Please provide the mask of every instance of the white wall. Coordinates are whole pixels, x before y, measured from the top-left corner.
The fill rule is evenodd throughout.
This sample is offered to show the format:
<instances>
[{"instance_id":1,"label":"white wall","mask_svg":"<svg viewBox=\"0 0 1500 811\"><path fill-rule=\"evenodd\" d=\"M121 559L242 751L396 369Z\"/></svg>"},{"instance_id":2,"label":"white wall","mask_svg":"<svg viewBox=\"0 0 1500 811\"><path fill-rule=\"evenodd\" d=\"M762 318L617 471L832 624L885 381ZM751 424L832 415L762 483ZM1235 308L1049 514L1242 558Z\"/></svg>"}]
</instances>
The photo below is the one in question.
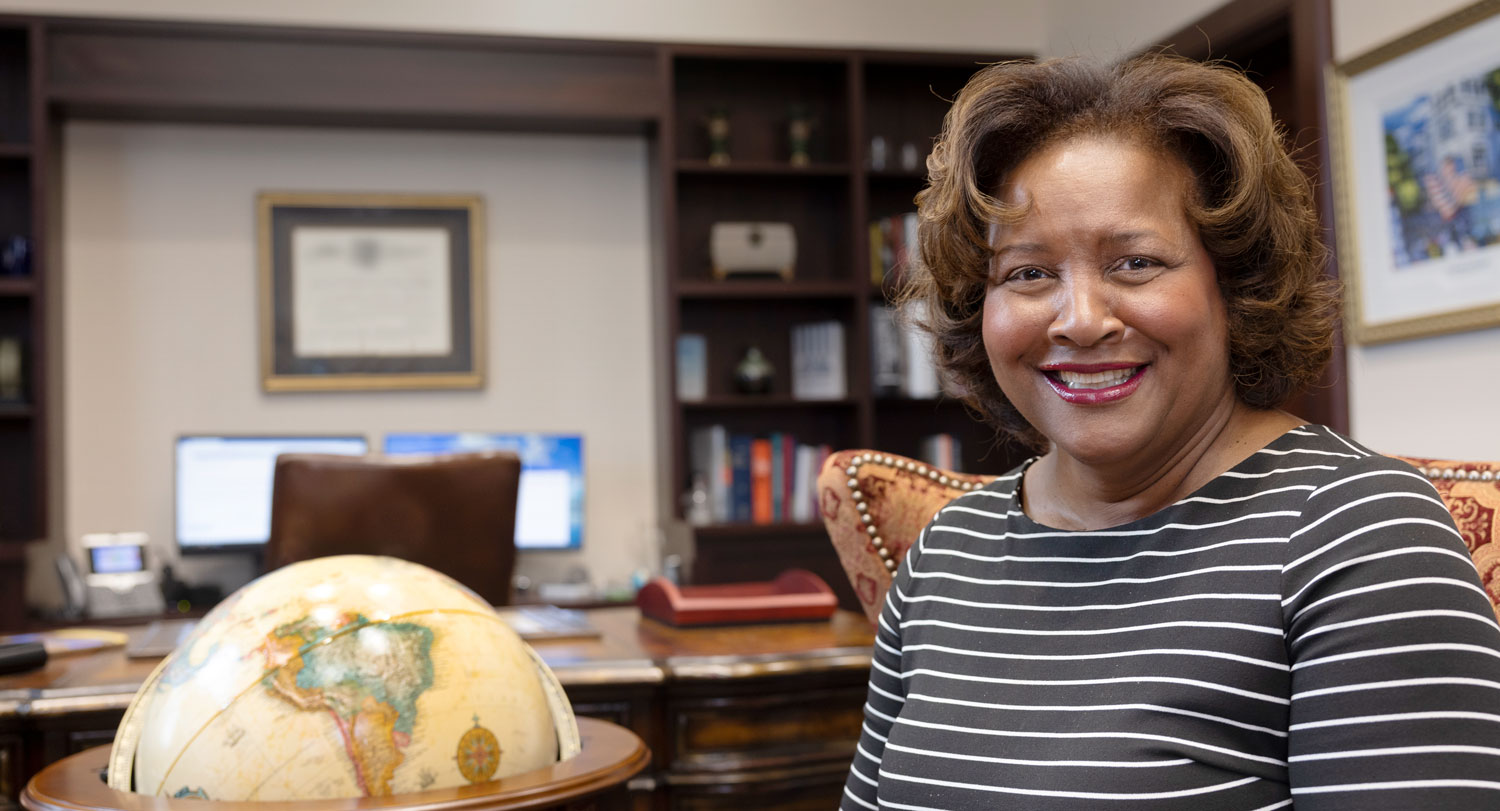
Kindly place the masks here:
<instances>
[{"instance_id":1,"label":"white wall","mask_svg":"<svg viewBox=\"0 0 1500 811\"><path fill-rule=\"evenodd\" d=\"M1500 459L1500 431L1494 427L1500 399L1500 329L1490 329L1373 346L1351 346L1348 353L1351 430L1357 439L1381 451L1414 455L1474 459ZM1419 4L1403 0L1333 0L1334 59L1342 63L1470 4L1469 0L1431 0Z\"/></svg>"},{"instance_id":2,"label":"white wall","mask_svg":"<svg viewBox=\"0 0 1500 811\"><path fill-rule=\"evenodd\" d=\"M1047 4L1047 38L1041 52L1045 56L1085 55L1109 61L1153 45L1190 22L1199 19L1223 4L1223 0L1054 0Z\"/></svg>"},{"instance_id":3,"label":"white wall","mask_svg":"<svg viewBox=\"0 0 1500 811\"><path fill-rule=\"evenodd\" d=\"M163 555L172 556L172 440L181 433L364 432L377 444L383 432L399 430L537 430L583 433L587 471L586 547L583 553L528 553L521 558L520 570L549 578L581 562L605 579L624 575L644 562L646 533L657 525L650 282L651 255L645 139L637 137L577 137L76 123L64 131L63 335L65 538L92 531L147 530ZM265 189L479 193L487 210L487 384L483 391L265 394L259 386L254 194ZM182 566L186 574L236 585L249 577L248 568L198 559Z\"/></svg>"},{"instance_id":4,"label":"white wall","mask_svg":"<svg viewBox=\"0 0 1500 811\"><path fill-rule=\"evenodd\" d=\"M699 0L334 0L0 0L0 10L30 13L342 27L377 28L554 37L966 51L1034 53L1041 46L1048 17L1042 0Z\"/></svg>"}]
</instances>

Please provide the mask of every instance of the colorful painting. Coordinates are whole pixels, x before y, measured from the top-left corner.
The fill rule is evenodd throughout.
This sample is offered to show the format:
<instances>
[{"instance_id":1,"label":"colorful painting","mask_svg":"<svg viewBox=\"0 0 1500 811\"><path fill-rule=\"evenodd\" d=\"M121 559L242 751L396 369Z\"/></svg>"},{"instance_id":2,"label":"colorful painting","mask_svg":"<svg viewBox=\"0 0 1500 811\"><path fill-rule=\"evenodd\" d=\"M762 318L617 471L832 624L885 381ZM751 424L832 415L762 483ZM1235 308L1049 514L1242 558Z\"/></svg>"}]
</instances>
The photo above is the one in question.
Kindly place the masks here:
<instances>
[{"instance_id":1,"label":"colorful painting","mask_svg":"<svg viewBox=\"0 0 1500 811\"><path fill-rule=\"evenodd\" d=\"M1500 326L1500 48L1500 0L1481 0L1427 26L1336 66L1329 88L1338 269L1346 288L1346 327L1350 342L1375 343Z\"/></svg>"},{"instance_id":2,"label":"colorful painting","mask_svg":"<svg viewBox=\"0 0 1500 811\"><path fill-rule=\"evenodd\" d=\"M1428 260L1470 252L1500 242L1500 56L1495 67L1481 73L1453 77L1383 113L1386 168L1393 233L1393 260L1398 267L1408 267Z\"/></svg>"}]
</instances>

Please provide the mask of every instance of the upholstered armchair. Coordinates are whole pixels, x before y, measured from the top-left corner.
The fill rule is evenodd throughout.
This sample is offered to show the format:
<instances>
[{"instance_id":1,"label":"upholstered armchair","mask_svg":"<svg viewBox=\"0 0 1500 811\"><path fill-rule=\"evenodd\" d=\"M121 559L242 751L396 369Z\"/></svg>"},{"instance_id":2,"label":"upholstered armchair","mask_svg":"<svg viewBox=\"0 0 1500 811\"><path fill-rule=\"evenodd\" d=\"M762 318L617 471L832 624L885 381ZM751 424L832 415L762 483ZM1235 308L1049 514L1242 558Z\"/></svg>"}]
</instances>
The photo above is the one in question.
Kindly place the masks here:
<instances>
[{"instance_id":1,"label":"upholstered armchair","mask_svg":"<svg viewBox=\"0 0 1500 811\"><path fill-rule=\"evenodd\" d=\"M981 487L995 477L950 472L902 456L864 450L845 450L832 454L822 469L818 482L820 510L835 549L864 611L873 623L879 614L897 566L922 529L943 505L965 492Z\"/></svg>"},{"instance_id":2,"label":"upholstered armchair","mask_svg":"<svg viewBox=\"0 0 1500 811\"><path fill-rule=\"evenodd\" d=\"M937 511L958 495L990 482L994 477L950 472L902 456L866 450L847 450L833 454L825 464L818 481L821 512L831 540L863 608L872 623L877 618L896 569L908 548ZM1469 549L1485 589L1500 616L1500 547L1495 542L1500 533L1500 462L1477 463L1398 456L1415 467L1433 483L1449 509Z\"/></svg>"}]
</instances>

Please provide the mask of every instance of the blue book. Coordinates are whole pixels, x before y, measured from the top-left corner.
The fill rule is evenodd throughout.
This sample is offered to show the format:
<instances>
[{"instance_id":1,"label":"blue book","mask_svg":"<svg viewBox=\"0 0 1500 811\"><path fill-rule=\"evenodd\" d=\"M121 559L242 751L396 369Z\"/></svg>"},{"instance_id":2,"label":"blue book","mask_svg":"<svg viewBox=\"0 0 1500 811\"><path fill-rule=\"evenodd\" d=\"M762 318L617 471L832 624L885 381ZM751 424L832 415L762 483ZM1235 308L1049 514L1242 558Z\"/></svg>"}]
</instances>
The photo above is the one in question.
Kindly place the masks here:
<instances>
[{"instance_id":1,"label":"blue book","mask_svg":"<svg viewBox=\"0 0 1500 811\"><path fill-rule=\"evenodd\" d=\"M729 458L731 470L731 489L730 496L731 510L730 519L735 522L749 522L752 518L751 495L751 473L750 466L752 437L744 434L735 434L730 436L729 449Z\"/></svg>"}]
</instances>

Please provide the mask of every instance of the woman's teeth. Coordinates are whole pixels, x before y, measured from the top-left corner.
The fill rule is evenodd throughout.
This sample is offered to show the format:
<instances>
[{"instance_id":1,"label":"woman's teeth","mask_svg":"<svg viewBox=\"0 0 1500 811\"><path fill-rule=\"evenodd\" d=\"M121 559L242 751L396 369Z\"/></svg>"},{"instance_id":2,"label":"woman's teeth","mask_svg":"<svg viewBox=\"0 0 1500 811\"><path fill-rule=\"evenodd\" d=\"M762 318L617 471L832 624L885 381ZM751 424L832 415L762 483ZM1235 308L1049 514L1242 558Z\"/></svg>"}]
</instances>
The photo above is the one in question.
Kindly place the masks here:
<instances>
[{"instance_id":1,"label":"woman's teeth","mask_svg":"<svg viewBox=\"0 0 1500 811\"><path fill-rule=\"evenodd\" d=\"M1132 367L1102 372L1088 373L1058 370L1052 373L1068 388L1073 389L1092 390L1109 388L1123 384L1135 374L1139 367Z\"/></svg>"}]
</instances>

